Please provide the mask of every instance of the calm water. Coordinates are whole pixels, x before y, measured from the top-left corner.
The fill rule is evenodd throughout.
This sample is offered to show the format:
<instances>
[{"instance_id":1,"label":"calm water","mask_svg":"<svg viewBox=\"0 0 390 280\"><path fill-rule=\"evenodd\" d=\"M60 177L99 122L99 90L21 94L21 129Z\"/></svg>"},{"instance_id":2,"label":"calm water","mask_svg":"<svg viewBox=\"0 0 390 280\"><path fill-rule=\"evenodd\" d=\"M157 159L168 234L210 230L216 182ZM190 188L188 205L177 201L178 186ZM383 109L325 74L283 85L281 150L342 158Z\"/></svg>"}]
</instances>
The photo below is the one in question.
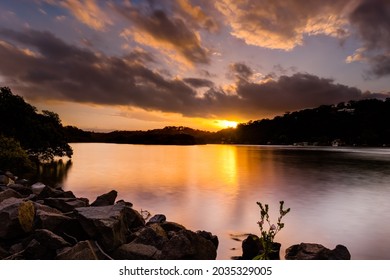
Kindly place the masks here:
<instances>
[{"instance_id":1,"label":"calm water","mask_svg":"<svg viewBox=\"0 0 390 280\"><path fill-rule=\"evenodd\" d=\"M74 151L73 163L63 184L78 196L87 197L91 202L99 195L114 189L118 191L118 198L132 202L136 210L147 210L153 214L164 213L168 220L181 223L191 230L206 230L218 235L220 242L217 259L227 259L241 254L241 243L232 239L232 236L247 233L260 233L256 223L259 218L259 210L256 201L268 203L271 209L271 220L276 222L278 212L279 200L284 200L286 207L291 207L291 211L285 218L285 227L276 237L276 241L282 243L282 259L287 246L303 242L311 242L320 243L329 248L334 248L338 243L348 247L353 259L390 259L390 149L310 148L220 145L184 146L147 146L139 145L89 144L71 144Z\"/></svg>"}]
</instances>

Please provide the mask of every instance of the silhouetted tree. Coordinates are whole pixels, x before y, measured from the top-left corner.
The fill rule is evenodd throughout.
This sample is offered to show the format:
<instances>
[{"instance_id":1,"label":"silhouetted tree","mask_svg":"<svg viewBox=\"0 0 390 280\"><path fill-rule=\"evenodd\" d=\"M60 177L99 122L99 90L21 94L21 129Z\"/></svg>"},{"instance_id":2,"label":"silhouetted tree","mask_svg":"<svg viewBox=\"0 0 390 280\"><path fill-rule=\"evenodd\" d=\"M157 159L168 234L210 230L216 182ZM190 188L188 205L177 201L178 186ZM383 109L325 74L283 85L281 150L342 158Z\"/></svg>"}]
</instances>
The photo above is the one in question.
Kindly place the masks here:
<instances>
[{"instance_id":1,"label":"silhouetted tree","mask_svg":"<svg viewBox=\"0 0 390 280\"><path fill-rule=\"evenodd\" d=\"M13 138L18 141L23 149L27 152L29 156L38 160L51 160L56 156L62 157L65 156L71 157L73 152L66 139L62 125L58 114L49 111L45 111L38 113L37 109L24 101L22 97L13 94L10 88L6 87L0 87L0 134Z\"/></svg>"}]
</instances>

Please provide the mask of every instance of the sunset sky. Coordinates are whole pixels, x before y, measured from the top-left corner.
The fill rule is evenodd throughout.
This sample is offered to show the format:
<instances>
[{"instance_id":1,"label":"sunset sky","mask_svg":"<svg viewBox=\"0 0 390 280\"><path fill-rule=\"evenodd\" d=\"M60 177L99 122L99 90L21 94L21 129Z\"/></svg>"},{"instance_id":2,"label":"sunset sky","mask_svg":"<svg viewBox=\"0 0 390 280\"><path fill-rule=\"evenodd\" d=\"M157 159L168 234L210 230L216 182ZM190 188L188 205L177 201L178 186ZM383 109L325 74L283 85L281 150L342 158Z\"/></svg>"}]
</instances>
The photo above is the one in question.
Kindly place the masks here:
<instances>
[{"instance_id":1,"label":"sunset sky","mask_svg":"<svg viewBox=\"0 0 390 280\"><path fill-rule=\"evenodd\" d=\"M9 87L39 109L51 110L59 114L64 125L74 125L84 129L98 131L123 130L144 130L173 125L180 125L215 131L234 122L243 122L272 117L290 111L370 97L385 98L390 95L390 0L241 0L177 0L141 1L119 0L104 1L90 0L0 0L0 85Z\"/></svg>"}]
</instances>

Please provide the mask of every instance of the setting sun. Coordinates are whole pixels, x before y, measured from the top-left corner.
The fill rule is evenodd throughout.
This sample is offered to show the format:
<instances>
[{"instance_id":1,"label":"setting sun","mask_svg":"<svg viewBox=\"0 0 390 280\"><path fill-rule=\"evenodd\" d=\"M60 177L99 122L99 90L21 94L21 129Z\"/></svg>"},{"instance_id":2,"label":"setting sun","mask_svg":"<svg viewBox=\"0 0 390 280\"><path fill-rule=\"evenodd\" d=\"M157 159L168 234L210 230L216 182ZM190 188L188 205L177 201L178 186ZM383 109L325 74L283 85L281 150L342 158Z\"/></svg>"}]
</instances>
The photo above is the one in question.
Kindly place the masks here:
<instances>
[{"instance_id":1,"label":"setting sun","mask_svg":"<svg viewBox=\"0 0 390 280\"><path fill-rule=\"evenodd\" d=\"M223 120L217 120L216 122L219 127L226 128L236 128L238 124L239 123L235 121Z\"/></svg>"}]
</instances>

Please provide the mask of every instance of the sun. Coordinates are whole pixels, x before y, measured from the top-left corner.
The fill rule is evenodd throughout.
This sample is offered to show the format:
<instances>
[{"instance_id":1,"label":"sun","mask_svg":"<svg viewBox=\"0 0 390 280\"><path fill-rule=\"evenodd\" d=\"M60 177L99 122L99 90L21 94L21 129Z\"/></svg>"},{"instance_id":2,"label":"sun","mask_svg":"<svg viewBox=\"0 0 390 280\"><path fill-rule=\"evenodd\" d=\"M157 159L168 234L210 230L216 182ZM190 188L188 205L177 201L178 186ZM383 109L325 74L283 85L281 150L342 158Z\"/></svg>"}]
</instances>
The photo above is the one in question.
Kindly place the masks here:
<instances>
[{"instance_id":1,"label":"sun","mask_svg":"<svg viewBox=\"0 0 390 280\"><path fill-rule=\"evenodd\" d=\"M239 123L235 121L223 120L217 120L216 123L219 127L224 128L236 128L238 124Z\"/></svg>"}]
</instances>

